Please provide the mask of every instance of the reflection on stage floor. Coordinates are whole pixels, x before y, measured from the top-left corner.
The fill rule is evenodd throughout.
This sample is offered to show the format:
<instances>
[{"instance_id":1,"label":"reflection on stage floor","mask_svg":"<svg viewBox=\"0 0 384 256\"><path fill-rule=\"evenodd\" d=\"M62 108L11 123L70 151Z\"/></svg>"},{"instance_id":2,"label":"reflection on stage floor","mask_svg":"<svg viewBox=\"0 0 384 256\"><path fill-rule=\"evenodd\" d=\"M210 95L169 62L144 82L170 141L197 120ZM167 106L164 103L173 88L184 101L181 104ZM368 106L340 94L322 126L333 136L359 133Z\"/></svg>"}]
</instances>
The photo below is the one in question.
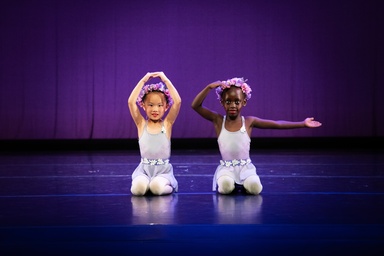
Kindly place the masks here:
<instances>
[{"instance_id":1,"label":"reflection on stage floor","mask_svg":"<svg viewBox=\"0 0 384 256\"><path fill-rule=\"evenodd\" d=\"M253 251L255 255L322 255L326 254L367 255L377 255L384 253L384 155L382 151L368 150L307 150L270 149L252 151L251 156L264 187L263 193L256 196L248 195L240 190L230 195L221 195L212 190L212 178L219 159L218 150L174 150L171 159L180 190L172 195L139 197L130 195L131 174L139 160L138 152L121 150L4 152L0 153L0 255L9 255L37 253L37 255L138 255L154 253L162 255L176 253L190 254L248 253Z\"/></svg>"}]
</instances>

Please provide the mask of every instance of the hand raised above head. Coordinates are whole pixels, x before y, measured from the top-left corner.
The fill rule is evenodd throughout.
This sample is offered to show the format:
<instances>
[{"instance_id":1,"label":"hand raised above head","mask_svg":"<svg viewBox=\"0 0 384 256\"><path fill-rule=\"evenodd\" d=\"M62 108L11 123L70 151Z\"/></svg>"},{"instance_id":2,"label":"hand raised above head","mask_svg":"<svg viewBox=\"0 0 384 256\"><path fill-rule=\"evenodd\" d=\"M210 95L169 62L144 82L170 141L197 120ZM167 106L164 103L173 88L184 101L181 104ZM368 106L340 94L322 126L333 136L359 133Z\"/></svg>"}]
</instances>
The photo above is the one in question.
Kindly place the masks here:
<instances>
[{"instance_id":1,"label":"hand raised above head","mask_svg":"<svg viewBox=\"0 0 384 256\"><path fill-rule=\"evenodd\" d=\"M210 83L208 86L212 89L216 88L222 85L224 83L222 81L218 80L217 81Z\"/></svg>"},{"instance_id":2,"label":"hand raised above head","mask_svg":"<svg viewBox=\"0 0 384 256\"><path fill-rule=\"evenodd\" d=\"M163 80L168 80L168 79L164 72L160 71L156 71L158 72L151 72L147 73L150 74L151 78L158 77L162 80L165 81Z\"/></svg>"}]
</instances>

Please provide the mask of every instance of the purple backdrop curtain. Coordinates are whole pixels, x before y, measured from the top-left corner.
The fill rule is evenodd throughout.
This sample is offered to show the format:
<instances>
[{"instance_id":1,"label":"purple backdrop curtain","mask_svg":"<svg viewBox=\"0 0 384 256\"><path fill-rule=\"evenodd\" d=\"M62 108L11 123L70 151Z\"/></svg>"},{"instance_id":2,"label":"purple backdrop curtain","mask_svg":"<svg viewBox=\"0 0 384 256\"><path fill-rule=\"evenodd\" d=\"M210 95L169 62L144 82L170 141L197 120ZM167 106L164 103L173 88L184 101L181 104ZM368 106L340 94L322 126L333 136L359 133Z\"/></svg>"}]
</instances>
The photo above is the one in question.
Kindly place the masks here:
<instances>
[{"instance_id":1,"label":"purple backdrop curtain","mask_svg":"<svg viewBox=\"0 0 384 256\"><path fill-rule=\"evenodd\" d=\"M319 129L293 130L286 131L255 130L253 136L283 137L306 136L320 137L325 136L384 136L383 72L384 68L383 5L380 0L324 1L260 1L256 0L242 1L217 0L187 1L62 0L14 0L3 2L0 12L0 139L109 139L136 138L136 130L127 109L127 98L138 80L148 71L164 71L178 89L184 102L174 129L173 138L215 138L213 127L194 112L190 106L194 96L208 83L237 76L246 77L253 90L252 98L242 114L274 119L300 120L312 115L325 124ZM223 111L213 92L207 99L205 105L217 111Z\"/></svg>"}]
</instances>

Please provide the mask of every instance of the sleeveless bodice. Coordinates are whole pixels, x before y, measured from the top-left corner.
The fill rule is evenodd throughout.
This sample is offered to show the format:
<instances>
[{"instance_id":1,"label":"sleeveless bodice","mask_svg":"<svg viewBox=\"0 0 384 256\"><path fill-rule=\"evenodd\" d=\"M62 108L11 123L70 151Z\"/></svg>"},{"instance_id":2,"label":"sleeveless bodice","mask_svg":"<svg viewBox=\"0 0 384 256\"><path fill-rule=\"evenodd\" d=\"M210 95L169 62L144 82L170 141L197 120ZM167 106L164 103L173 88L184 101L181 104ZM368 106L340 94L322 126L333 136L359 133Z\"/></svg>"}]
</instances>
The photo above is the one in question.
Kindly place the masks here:
<instances>
[{"instance_id":1,"label":"sleeveless bodice","mask_svg":"<svg viewBox=\"0 0 384 256\"><path fill-rule=\"evenodd\" d=\"M242 115L242 126L240 130L233 132L226 130L225 125L226 116L224 116L221 131L218 138L218 143L220 152L223 160L244 159L249 159L250 145L251 140L246 130L244 117Z\"/></svg>"},{"instance_id":2,"label":"sleeveless bodice","mask_svg":"<svg viewBox=\"0 0 384 256\"><path fill-rule=\"evenodd\" d=\"M142 158L153 159L170 159L171 147L170 143L171 144L169 139L166 135L164 126L163 125L162 130L160 133L156 134L149 133L147 130L147 124L146 122L142 136L139 138L139 142L140 152Z\"/></svg>"}]
</instances>

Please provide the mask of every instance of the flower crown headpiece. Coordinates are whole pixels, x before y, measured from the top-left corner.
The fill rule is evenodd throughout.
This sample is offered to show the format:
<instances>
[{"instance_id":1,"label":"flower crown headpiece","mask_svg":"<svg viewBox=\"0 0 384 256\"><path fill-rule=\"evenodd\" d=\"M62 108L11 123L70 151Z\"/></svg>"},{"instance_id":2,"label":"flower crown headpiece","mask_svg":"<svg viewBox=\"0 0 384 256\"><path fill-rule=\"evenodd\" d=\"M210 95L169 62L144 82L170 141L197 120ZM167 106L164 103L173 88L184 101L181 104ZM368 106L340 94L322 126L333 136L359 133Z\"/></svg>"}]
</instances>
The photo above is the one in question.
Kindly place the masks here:
<instances>
[{"instance_id":1,"label":"flower crown headpiece","mask_svg":"<svg viewBox=\"0 0 384 256\"><path fill-rule=\"evenodd\" d=\"M167 105L172 106L173 102L173 100L170 94L168 89L166 87L162 82L158 82L160 83L150 84L144 85L137 99L137 103L140 107L144 107L144 105L143 98L150 92L160 92L164 93L166 99Z\"/></svg>"},{"instance_id":2,"label":"flower crown headpiece","mask_svg":"<svg viewBox=\"0 0 384 256\"><path fill-rule=\"evenodd\" d=\"M246 100L249 100L251 98L251 94L252 90L248 84L245 82L248 81L243 78L239 78L235 77L236 78L232 78L225 81L222 81L222 85L216 88L216 93L218 97L219 100L221 100L221 97L224 90L230 88L231 86L235 86L241 88L242 92L245 94L246 98Z\"/></svg>"}]
</instances>

